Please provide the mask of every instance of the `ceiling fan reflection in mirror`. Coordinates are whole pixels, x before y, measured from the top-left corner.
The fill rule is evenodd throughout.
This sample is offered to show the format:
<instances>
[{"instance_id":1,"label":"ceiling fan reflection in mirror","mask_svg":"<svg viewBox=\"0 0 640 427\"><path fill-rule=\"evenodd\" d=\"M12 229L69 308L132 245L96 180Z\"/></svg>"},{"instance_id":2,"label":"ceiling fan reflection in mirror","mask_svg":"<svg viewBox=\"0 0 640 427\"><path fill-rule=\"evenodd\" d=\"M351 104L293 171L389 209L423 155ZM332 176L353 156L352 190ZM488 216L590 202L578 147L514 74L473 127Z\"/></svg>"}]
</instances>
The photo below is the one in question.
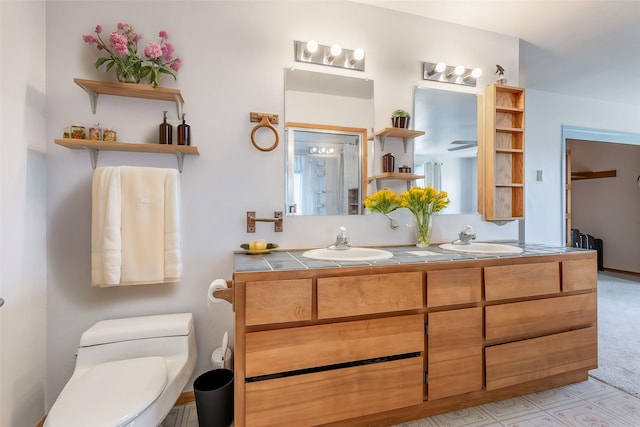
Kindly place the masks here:
<instances>
[{"instance_id":1,"label":"ceiling fan reflection in mirror","mask_svg":"<svg viewBox=\"0 0 640 427\"><path fill-rule=\"evenodd\" d=\"M448 151L456 151L471 148L476 148L477 146L477 141L475 140L457 140L450 143L455 146L448 148Z\"/></svg>"}]
</instances>

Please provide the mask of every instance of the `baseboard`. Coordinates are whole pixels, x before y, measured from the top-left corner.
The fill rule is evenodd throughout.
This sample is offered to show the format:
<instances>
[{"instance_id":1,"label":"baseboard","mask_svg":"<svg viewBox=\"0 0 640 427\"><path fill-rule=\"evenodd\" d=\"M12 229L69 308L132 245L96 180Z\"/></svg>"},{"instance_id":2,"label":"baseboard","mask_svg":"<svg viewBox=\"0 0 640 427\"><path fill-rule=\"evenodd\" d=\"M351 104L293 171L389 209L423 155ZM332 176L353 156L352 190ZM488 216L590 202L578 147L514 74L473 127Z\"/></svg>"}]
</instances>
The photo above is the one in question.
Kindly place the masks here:
<instances>
[{"instance_id":1,"label":"baseboard","mask_svg":"<svg viewBox=\"0 0 640 427\"><path fill-rule=\"evenodd\" d=\"M196 401L195 400L195 395L193 391L189 391L191 392L183 392L178 398L175 404L176 406L178 405L182 405Z\"/></svg>"},{"instance_id":2,"label":"baseboard","mask_svg":"<svg viewBox=\"0 0 640 427\"><path fill-rule=\"evenodd\" d=\"M629 275L640 276L640 272L634 272L622 270L608 268L604 268L605 271L616 273L625 274Z\"/></svg>"},{"instance_id":3,"label":"baseboard","mask_svg":"<svg viewBox=\"0 0 640 427\"><path fill-rule=\"evenodd\" d=\"M191 392L183 392L178 398L175 404L176 405L182 405L196 401L195 400L195 395L193 391L189 391ZM46 416L35 426L38 427L43 427L45 422Z\"/></svg>"}]
</instances>

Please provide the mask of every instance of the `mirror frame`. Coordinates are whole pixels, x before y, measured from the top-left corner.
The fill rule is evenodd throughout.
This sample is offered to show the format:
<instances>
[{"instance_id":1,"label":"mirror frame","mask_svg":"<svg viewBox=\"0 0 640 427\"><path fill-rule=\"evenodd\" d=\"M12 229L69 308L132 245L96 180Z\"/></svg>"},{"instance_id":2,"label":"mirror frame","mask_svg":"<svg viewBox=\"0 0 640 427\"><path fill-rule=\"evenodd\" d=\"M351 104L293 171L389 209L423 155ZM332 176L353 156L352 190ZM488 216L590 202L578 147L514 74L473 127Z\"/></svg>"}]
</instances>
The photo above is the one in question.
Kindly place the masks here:
<instances>
[{"instance_id":1,"label":"mirror frame","mask_svg":"<svg viewBox=\"0 0 640 427\"><path fill-rule=\"evenodd\" d=\"M367 193L367 168L368 164L367 155L367 128L362 128L317 124L294 122L285 122L285 130L288 136L289 129L316 130L334 132L347 132L356 134L360 134L359 151L360 164L359 169L360 192L359 209L360 215L364 215L364 203ZM289 147L289 137L285 138L285 187L287 191L285 195L285 209L286 215L296 215L290 211L290 207L289 203L290 199L288 182L292 167L289 160L294 158L291 151L296 147Z\"/></svg>"}]
</instances>

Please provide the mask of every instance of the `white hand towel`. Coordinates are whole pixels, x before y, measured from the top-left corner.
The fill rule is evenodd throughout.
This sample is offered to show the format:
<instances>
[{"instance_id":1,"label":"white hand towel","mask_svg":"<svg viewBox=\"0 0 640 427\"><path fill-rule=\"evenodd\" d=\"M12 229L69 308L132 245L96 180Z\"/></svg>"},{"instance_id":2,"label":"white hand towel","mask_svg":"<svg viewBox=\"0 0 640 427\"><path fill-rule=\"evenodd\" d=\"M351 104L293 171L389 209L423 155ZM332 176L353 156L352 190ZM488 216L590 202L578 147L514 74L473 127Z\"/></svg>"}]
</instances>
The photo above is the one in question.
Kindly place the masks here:
<instances>
[{"instance_id":1,"label":"white hand towel","mask_svg":"<svg viewBox=\"0 0 640 427\"><path fill-rule=\"evenodd\" d=\"M112 167L99 167L94 170L92 184L92 200L91 259L92 263L91 276L92 285L116 285L120 283L121 260L121 196L120 169Z\"/></svg>"},{"instance_id":2,"label":"white hand towel","mask_svg":"<svg viewBox=\"0 0 640 427\"><path fill-rule=\"evenodd\" d=\"M171 169L128 167L117 168L97 168L94 173L92 210L92 284L105 287L110 286L176 282L182 278L182 266L180 242L180 188L178 171Z\"/></svg>"}]
</instances>

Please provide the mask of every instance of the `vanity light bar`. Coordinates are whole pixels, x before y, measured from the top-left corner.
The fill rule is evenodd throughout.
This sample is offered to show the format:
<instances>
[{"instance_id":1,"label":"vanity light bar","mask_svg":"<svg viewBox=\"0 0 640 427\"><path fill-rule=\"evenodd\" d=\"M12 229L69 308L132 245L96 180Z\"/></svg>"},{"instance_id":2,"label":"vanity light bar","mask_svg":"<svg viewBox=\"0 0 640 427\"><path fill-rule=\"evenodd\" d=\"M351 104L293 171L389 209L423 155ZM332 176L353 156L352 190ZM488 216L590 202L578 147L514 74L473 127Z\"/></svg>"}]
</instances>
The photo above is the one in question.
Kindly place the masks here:
<instances>
[{"instance_id":1,"label":"vanity light bar","mask_svg":"<svg viewBox=\"0 0 640 427\"><path fill-rule=\"evenodd\" d=\"M364 49L358 48L353 50L342 48L339 44L334 44L330 46L318 44L315 40L308 41L294 41L295 61L342 68L363 71L365 66Z\"/></svg>"},{"instance_id":2,"label":"vanity light bar","mask_svg":"<svg viewBox=\"0 0 640 427\"><path fill-rule=\"evenodd\" d=\"M422 70L423 80L437 81L442 82L475 87L478 79L482 74L482 70L479 68L470 69L460 65L456 66L447 65L446 63L442 62L437 63L423 62Z\"/></svg>"}]
</instances>

